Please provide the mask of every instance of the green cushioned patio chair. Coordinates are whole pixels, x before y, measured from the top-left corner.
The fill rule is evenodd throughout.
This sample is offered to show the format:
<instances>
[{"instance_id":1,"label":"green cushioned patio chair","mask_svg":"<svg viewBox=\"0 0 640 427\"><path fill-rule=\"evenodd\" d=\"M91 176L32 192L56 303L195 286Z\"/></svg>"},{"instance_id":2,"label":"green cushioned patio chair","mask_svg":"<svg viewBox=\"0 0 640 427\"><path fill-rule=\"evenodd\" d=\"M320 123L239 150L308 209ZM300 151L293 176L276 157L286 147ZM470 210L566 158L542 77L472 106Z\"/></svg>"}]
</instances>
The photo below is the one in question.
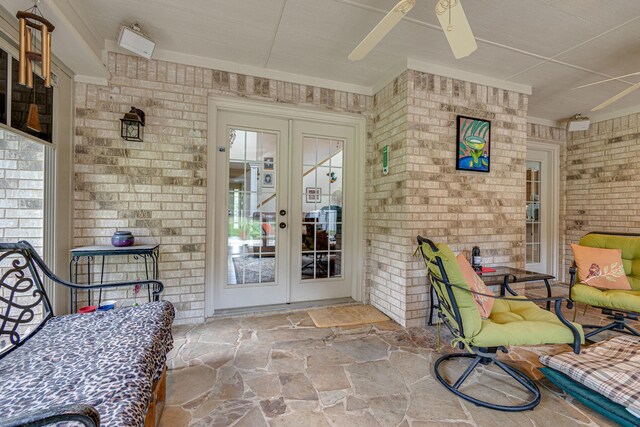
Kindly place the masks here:
<instances>
[{"instance_id":1,"label":"green cushioned patio chair","mask_svg":"<svg viewBox=\"0 0 640 427\"><path fill-rule=\"evenodd\" d=\"M576 262L570 267L570 300L600 309L612 322L604 326L598 325L581 325L585 328L593 330L585 334L585 338L590 338L597 334L609 330L613 330L633 335L640 336L640 332L633 328L627 323L625 319L637 320L640 313L640 234L635 234L600 232L591 232L582 237L578 245L596 248L615 249L621 249L621 255L625 272L631 286L632 290L603 290L578 282Z\"/></svg>"},{"instance_id":2,"label":"green cushioned patio chair","mask_svg":"<svg viewBox=\"0 0 640 427\"><path fill-rule=\"evenodd\" d=\"M471 291L466 282L454 254L446 244L436 243L419 235L417 238L420 251L426 264L429 283L437 298L436 308L439 319L450 330L454 337L452 344L467 352L448 354L440 357L436 362L434 368L436 377L443 386L458 396L479 406L502 411L517 411L530 410L537 406L541 398L539 389L529 378L519 371L497 359L497 351L507 352L506 346L538 345L543 344L572 344L574 353L579 353L581 344L584 340L582 329L579 324L574 324L565 319L561 311L563 300L571 309L571 301L561 297L530 299L520 296L507 297L481 294ZM486 365L495 364L534 396L525 403L513 405L501 405L478 399L461 391L460 387L479 364ZM458 358L468 358L473 360L455 382L451 383L445 379L441 372L444 362ZM475 303L473 294L482 295L496 299L489 319L482 319ZM555 314L535 304L553 300L555 306Z\"/></svg>"}]
</instances>

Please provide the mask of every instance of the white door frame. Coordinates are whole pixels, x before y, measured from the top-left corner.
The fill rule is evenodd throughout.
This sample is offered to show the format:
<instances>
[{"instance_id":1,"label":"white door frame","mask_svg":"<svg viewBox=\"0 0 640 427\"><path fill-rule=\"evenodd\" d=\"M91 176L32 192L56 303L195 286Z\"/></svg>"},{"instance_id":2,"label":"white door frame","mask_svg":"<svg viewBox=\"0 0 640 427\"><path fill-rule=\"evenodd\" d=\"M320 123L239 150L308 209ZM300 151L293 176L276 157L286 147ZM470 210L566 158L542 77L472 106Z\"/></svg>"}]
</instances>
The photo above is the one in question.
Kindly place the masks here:
<instances>
[{"instance_id":1,"label":"white door frame","mask_svg":"<svg viewBox=\"0 0 640 427\"><path fill-rule=\"evenodd\" d=\"M219 156L219 147L226 147L226 141L221 142L217 141L218 111L227 111L276 117L282 119L304 120L321 123L354 126L355 160L353 175L357 179L355 200L351 201L359 222L353 224L355 239L353 258L357 260L353 268L353 282L351 288L351 297L357 301L364 301L364 223L362 219L364 214L364 188L366 121L361 115L350 113L340 113L323 111L309 108L278 105L274 103L215 96L209 96L208 103L207 209L207 224L205 266L205 318L213 315L215 311L215 279L214 268L216 256L214 242L217 237L215 228L216 172Z\"/></svg>"},{"instance_id":2,"label":"white door frame","mask_svg":"<svg viewBox=\"0 0 640 427\"><path fill-rule=\"evenodd\" d=\"M557 144L550 143L535 139L527 139L527 150L535 150L548 154L549 163L548 168L548 177L550 181L548 188L550 192L548 199L549 199L551 219L549 226L549 236L550 242L549 246L550 254L547 261L551 263L549 273L553 275L559 280L558 273L559 251L559 203L560 199L559 194L560 162L559 156L561 147Z\"/></svg>"}]
</instances>

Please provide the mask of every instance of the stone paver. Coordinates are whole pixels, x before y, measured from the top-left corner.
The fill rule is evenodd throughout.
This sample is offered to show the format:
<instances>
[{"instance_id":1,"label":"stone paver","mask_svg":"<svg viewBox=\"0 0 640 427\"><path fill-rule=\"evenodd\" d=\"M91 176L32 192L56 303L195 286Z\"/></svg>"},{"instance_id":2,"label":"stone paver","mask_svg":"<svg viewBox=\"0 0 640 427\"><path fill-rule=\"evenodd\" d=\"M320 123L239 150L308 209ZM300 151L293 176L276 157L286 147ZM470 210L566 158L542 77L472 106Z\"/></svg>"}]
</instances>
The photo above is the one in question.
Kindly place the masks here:
<instances>
[{"instance_id":1,"label":"stone paver","mask_svg":"<svg viewBox=\"0 0 640 427\"><path fill-rule=\"evenodd\" d=\"M268 374L262 376L251 379L246 381L246 383L256 395L261 398L271 398L279 396L282 394L282 386L280 382L279 376L276 374Z\"/></svg>"},{"instance_id":2,"label":"stone paver","mask_svg":"<svg viewBox=\"0 0 640 427\"><path fill-rule=\"evenodd\" d=\"M399 427L454 426L481 427L498 425L563 427L568 426L603 427L613 425L600 415L566 397L538 373L536 361L539 354L561 351L561 346L543 346L513 349L501 359L521 369L537 381L542 392L542 402L534 411L507 413L488 410L463 401L443 388L433 374L433 364L440 355L454 351L448 344L452 338L443 328L440 352L437 348L436 327L404 328L392 322L339 328L316 328L305 311L213 320L201 325L183 326L173 329L176 347L169 355L167 404L161 422L161 426L298 427L351 427L366 426ZM466 380L463 388L484 398L489 394L498 401L513 402L528 396L510 382L505 382L499 372L485 372L484 366ZM452 362L445 370L447 376L460 375L467 361ZM598 318L598 313L591 309L586 316Z\"/></svg>"},{"instance_id":3,"label":"stone paver","mask_svg":"<svg viewBox=\"0 0 640 427\"><path fill-rule=\"evenodd\" d=\"M216 378L216 371L204 366L196 366L191 368L178 370L168 375L167 388L167 405L180 405L190 401L199 396L211 390Z\"/></svg>"},{"instance_id":4,"label":"stone paver","mask_svg":"<svg viewBox=\"0 0 640 427\"><path fill-rule=\"evenodd\" d=\"M341 366L318 366L320 367L309 368L306 372L317 391L328 391L346 389L350 389L351 385L346 376L344 370Z\"/></svg>"}]
</instances>

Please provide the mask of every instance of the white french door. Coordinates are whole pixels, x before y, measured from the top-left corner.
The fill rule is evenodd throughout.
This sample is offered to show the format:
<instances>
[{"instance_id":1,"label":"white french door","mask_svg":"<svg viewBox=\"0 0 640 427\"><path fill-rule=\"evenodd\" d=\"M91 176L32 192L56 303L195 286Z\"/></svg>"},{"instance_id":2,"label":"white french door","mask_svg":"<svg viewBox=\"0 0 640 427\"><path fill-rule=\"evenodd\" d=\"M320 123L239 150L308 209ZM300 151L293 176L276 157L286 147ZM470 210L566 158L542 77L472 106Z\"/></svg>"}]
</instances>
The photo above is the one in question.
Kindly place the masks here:
<instances>
[{"instance_id":1,"label":"white french door","mask_svg":"<svg viewBox=\"0 0 640 427\"><path fill-rule=\"evenodd\" d=\"M525 264L527 270L548 274L555 274L555 230L557 202L555 196L557 192L556 185L555 160L556 152L543 146L537 147L529 146L527 151L526 168L526 221Z\"/></svg>"},{"instance_id":2,"label":"white french door","mask_svg":"<svg viewBox=\"0 0 640 427\"><path fill-rule=\"evenodd\" d=\"M216 308L229 308L282 303L286 299L288 284L287 268L289 229L278 226L287 223L288 191L287 169L288 165L289 121L269 117L222 111L218 115L217 141L218 145L216 166L215 241L215 294Z\"/></svg>"},{"instance_id":3,"label":"white french door","mask_svg":"<svg viewBox=\"0 0 640 427\"><path fill-rule=\"evenodd\" d=\"M353 154L354 128L346 126L330 125L322 123L294 120L292 128L292 151L291 186L291 208L297 218L292 223L291 265L290 276L291 284L290 301L304 301L351 296L352 271L354 248L353 227L354 223L352 196L355 189L355 180L351 168Z\"/></svg>"},{"instance_id":4,"label":"white french door","mask_svg":"<svg viewBox=\"0 0 640 427\"><path fill-rule=\"evenodd\" d=\"M213 279L214 309L222 309L276 304L351 296L355 246L355 208L346 200L354 200L357 178L350 165L356 153L354 145L355 127L243 112L218 110L216 124L215 197L213 221L214 251Z\"/></svg>"}]
</instances>

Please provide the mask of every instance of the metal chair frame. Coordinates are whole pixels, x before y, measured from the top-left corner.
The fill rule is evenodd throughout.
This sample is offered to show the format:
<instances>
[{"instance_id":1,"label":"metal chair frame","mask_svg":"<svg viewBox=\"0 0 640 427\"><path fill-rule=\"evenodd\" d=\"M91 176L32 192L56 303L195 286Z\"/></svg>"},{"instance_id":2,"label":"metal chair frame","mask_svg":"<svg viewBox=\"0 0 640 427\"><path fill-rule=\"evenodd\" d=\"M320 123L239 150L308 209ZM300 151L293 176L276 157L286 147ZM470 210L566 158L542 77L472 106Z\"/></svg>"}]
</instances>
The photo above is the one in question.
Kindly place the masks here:
<instances>
[{"instance_id":1,"label":"metal chair frame","mask_svg":"<svg viewBox=\"0 0 640 427\"><path fill-rule=\"evenodd\" d=\"M457 396L478 406L501 411L514 412L534 409L539 404L541 397L540 391L534 382L521 372L497 359L497 351L508 353L506 347L502 346L485 348L473 346L468 348L461 342L457 344L460 350L468 349L465 353L455 353L442 356L435 362L434 369L436 377L442 385ZM436 296L438 301L435 305L439 319L451 332L457 338L465 338L463 322L453 289L456 288L469 293L507 301L529 301L537 303L554 301L555 313L561 322L571 330L574 340L572 345L574 353L579 354L581 339L578 329L562 315L562 303L566 301L568 309L572 308L572 302L568 299L562 297L540 298L516 298L479 293L471 290L466 287L450 283L441 258L436 255L434 259L429 259L422 249L422 244L428 244L435 254L439 249L430 239L419 236L417 238L420 251L427 266L431 263L436 266L440 272L442 279L434 276L427 267L430 290L430 295ZM480 365L489 365L493 364L510 376L527 391L532 394L532 398L523 404L515 405L502 405L482 400L462 392L460 388L472 372ZM445 379L441 372L442 365L447 361L459 358L467 358L472 359L470 364L455 382L451 383ZM508 280L505 280L507 289L511 295L518 295L508 287ZM449 319L454 319L455 323Z\"/></svg>"},{"instance_id":2,"label":"metal chair frame","mask_svg":"<svg viewBox=\"0 0 640 427\"><path fill-rule=\"evenodd\" d=\"M45 410L31 412L0 421L0 427L36 427L49 425L64 421L72 421L81 424L86 427L96 427L100 426L100 416L93 406L76 404L78 405L64 405L54 406Z\"/></svg>"},{"instance_id":3,"label":"metal chair frame","mask_svg":"<svg viewBox=\"0 0 640 427\"><path fill-rule=\"evenodd\" d=\"M640 336L640 332L629 325L626 321L626 319L638 321L640 313L626 310L599 306L591 306L601 310L602 314L606 315L612 322L603 326L586 324L581 327L594 330L584 334L586 340L604 331L611 330L635 336ZM573 287L576 283L577 266L574 260L569 270L570 275L569 292L569 297L571 300L571 292ZM609 235L614 236L640 237L640 234L607 232L596 231L587 233L585 236L593 234Z\"/></svg>"},{"instance_id":4,"label":"metal chair frame","mask_svg":"<svg viewBox=\"0 0 640 427\"><path fill-rule=\"evenodd\" d=\"M139 284L153 287L153 297L156 302L165 286L158 280L138 280L134 282L126 282L90 285L80 285L66 281L56 276L47 266L32 246L26 240L16 243L0 243L0 262L12 256L10 266L3 271L0 282L0 306L0 338L7 336L11 345L0 353L0 360L21 346L41 329L54 315L51 303L46 293L43 280L48 279L55 283L76 290L109 289L123 287L132 287ZM0 419L0 427L41 426L64 421L75 421L89 427L100 426L100 417L95 408L85 405L54 405L46 409L30 412L8 419ZM36 318L38 306L42 306L42 319L30 332L22 336L19 330L19 326L31 323Z\"/></svg>"}]
</instances>

